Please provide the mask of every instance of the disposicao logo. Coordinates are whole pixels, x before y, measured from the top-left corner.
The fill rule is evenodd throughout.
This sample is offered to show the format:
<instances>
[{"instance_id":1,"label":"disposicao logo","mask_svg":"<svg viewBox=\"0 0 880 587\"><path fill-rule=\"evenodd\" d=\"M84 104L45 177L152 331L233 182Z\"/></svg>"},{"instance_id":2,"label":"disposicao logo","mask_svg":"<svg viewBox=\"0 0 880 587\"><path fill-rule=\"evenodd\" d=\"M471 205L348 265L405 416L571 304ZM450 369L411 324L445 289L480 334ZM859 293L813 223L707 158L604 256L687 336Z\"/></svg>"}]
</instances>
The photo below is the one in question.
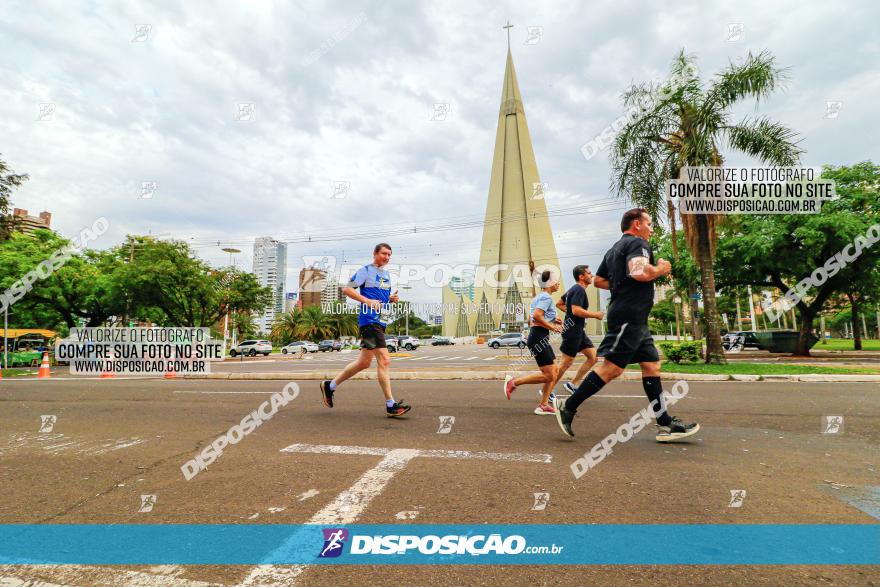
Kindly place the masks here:
<instances>
[{"instance_id":1,"label":"disposicao logo","mask_svg":"<svg viewBox=\"0 0 880 587\"><path fill-rule=\"evenodd\" d=\"M328 558L337 557L341 555L343 551L344 543L348 538L349 534L348 530L342 529L332 528L330 529L323 529L324 539L323 549L318 556L320 558Z\"/></svg>"}]
</instances>

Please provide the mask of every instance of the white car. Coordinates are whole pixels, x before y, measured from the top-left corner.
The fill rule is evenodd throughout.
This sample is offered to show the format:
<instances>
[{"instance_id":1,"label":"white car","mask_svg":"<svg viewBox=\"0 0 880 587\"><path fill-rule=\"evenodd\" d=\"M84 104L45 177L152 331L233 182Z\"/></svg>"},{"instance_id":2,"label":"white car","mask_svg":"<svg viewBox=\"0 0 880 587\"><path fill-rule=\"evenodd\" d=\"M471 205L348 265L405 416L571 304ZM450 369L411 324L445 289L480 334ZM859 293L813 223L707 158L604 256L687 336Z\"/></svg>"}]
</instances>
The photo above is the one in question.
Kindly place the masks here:
<instances>
[{"instance_id":1,"label":"white car","mask_svg":"<svg viewBox=\"0 0 880 587\"><path fill-rule=\"evenodd\" d=\"M507 333L491 339L486 343L490 348L497 349L503 346L515 346L521 349L526 347L526 341L522 333Z\"/></svg>"},{"instance_id":2,"label":"white car","mask_svg":"<svg viewBox=\"0 0 880 587\"><path fill-rule=\"evenodd\" d=\"M293 354L309 352L310 353L315 353L319 351L318 345L309 341L295 341L288 344L281 348L281 354Z\"/></svg>"},{"instance_id":3,"label":"white car","mask_svg":"<svg viewBox=\"0 0 880 587\"><path fill-rule=\"evenodd\" d=\"M236 357L237 355L256 356L258 353L268 357L272 350L272 345L270 341L266 340L245 340L230 350L230 357Z\"/></svg>"}]
</instances>

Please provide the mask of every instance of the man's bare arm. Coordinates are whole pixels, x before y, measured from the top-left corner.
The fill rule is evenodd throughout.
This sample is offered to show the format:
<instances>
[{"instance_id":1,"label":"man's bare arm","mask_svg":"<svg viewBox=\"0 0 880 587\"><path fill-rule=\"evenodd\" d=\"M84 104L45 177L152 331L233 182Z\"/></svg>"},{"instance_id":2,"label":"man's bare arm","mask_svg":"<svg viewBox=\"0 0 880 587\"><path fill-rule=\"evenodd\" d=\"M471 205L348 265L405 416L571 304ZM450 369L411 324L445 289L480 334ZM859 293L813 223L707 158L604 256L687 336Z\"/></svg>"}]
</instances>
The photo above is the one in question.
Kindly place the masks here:
<instances>
[{"instance_id":1,"label":"man's bare arm","mask_svg":"<svg viewBox=\"0 0 880 587\"><path fill-rule=\"evenodd\" d=\"M598 276L594 276L593 281L593 285L597 288L606 290L610 290L610 285L607 279L603 277Z\"/></svg>"}]
</instances>

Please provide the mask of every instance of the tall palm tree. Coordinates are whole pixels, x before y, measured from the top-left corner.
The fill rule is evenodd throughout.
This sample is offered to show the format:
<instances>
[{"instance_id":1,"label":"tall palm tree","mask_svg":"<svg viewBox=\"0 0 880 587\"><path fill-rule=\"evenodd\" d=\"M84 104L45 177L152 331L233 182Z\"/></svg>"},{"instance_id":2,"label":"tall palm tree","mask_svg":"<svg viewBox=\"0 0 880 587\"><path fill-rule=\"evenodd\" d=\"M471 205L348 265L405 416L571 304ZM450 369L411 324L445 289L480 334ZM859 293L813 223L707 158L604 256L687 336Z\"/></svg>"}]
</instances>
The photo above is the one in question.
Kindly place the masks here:
<instances>
[{"instance_id":1,"label":"tall palm tree","mask_svg":"<svg viewBox=\"0 0 880 587\"><path fill-rule=\"evenodd\" d=\"M303 308L300 312L298 324L296 331L298 337L315 342L332 337L334 334L333 326L329 316L324 314L319 305L314 305Z\"/></svg>"},{"instance_id":2,"label":"tall palm tree","mask_svg":"<svg viewBox=\"0 0 880 587\"><path fill-rule=\"evenodd\" d=\"M765 117L746 118L737 124L730 122L731 108L742 100L753 99L757 102L771 94L785 79L785 71L777 68L772 55L764 51L756 56L751 54L740 64L732 63L705 85L699 80L695 57L682 51L672 62L671 77L676 83L634 85L623 94L625 107L641 109L640 114L625 125L617 136L611 152L612 189L618 196L627 196L636 204L647 209L656 223L664 210L673 235L672 242L676 243L675 209L670 202L665 202L665 184L667 180L678 179L681 168L687 166L723 166L722 146L754 157L767 165L796 166L802 151L798 146L795 131ZM716 301L713 263L715 253L717 214L688 214L680 216L688 247L699 265L706 324L706 363L725 364Z\"/></svg>"},{"instance_id":3,"label":"tall palm tree","mask_svg":"<svg viewBox=\"0 0 880 587\"><path fill-rule=\"evenodd\" d=\"M330 324L332 328L334 337L339 338L358 335L358 321L357 314L347 313L334 313L327 315Z\"/></svg>"},{"instance_id":4,"label":"tall palm tree","mask_svg":"<svg viewBox=\"0 0 880 587\"><path fill-rule=\"evenodd\" d=\"M298 339L298 331L301 321L301 310L295 308L278 316L272 324L270 337L275 344L283 345Z\"/></svg>"}]
</instances>

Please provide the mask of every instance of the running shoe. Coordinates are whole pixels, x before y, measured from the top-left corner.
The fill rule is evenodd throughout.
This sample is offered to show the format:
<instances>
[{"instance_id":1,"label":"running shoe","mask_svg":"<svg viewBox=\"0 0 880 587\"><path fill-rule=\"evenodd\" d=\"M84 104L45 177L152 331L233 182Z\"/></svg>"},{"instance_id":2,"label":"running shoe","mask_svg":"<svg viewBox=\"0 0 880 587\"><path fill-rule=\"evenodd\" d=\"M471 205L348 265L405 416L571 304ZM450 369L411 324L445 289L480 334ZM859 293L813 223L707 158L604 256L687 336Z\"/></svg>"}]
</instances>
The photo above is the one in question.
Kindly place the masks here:
<instances>
[{"instance_id":1,"label":"running shoe","mask_svg":"<svg viewBox=\"0 0 880 587\"><path fill-rule=\"evenodd\" d=\"M539 415L554 415L556 412L555 408L551 405L547 404L542 404L535 408L534 414Z\"/></svg>"},{"instance_id":2,"label":"running shoe","mask_svg":"<svg viewBox=\"0 0 880 587\"><path fill-rule=\"evenodd\" d=\"M411 406L407 405L402 401L397 401L394 405L390 407L386 407L387 417L397 417L401 416L405 414L411 410Z\"/></svg>"},{"instance_id":3,"label":"running shoe","mask_svg":"<svg viewBox=\"0 0 880 587\"><path fill-rule=\"evenodd\" d=\"M554 402L555 411L557 423L559 427L565 435L573 439L575 435L572 430L571 425L575 415L575 413L565 409L565 403L557 398L556 398Z\"/></svg>"},{"instance_id":4,"label":"running shoe","mask_svg":"<svg viewBox=\"0 0 880 587\"><path fill-rule=\"evenodd\" d=\"M504 388L503 386L505 396L509 401L512 394L516 387L514 381L514 377L510 375L506 375L504 382Z\"/></svg>"},{"instance_id":5,"label":"running shoe","mask_svg":"<svg viewBox=\"0 0 880 587\"><path fill-rule=\"evenodd\" d=\"M572 394L576 393L577 387L575 386L570 382L567 382L565 383L564 384L564 388Z\"/></svg>"},{"instance_id":6,"label":"running shoe","mask_svg":"<svg viewBox=\"0 0 880 587\"><path fill-rule=\"evenodd\" d=\"M320 382L320 388L322 393L322 397L323 405L329 408L333 408L333 397L334 391L330 387L331 380L325 380Z\"/></svg>"},{"instance_id":7,"label":"running shoe","mask_svg":"<svg viewBox=\"0 0 880 587\"><path fill-rule=\"evenodd\" d=\"M700 429L699 423L685 423L677 418L673 417L669 425L665 426L657 426L658 430L655 438L657 442L673 442L687 437L697 433Z\"/></svg>"},{"instance_id":8,"label":"running shoe","mask_svg":"<svg viewBox=\"0 0 880 587\"><path fill-rule=\"evenodd\" d=\"M555 392L551 392L551 393L548 398L548 403L551 407L553 404L553 402L556 396ZM539 390L536 390L538 397L542 397L543 396L543 392L541 389L537 389Z\"/></svg>"}]
</instances>

